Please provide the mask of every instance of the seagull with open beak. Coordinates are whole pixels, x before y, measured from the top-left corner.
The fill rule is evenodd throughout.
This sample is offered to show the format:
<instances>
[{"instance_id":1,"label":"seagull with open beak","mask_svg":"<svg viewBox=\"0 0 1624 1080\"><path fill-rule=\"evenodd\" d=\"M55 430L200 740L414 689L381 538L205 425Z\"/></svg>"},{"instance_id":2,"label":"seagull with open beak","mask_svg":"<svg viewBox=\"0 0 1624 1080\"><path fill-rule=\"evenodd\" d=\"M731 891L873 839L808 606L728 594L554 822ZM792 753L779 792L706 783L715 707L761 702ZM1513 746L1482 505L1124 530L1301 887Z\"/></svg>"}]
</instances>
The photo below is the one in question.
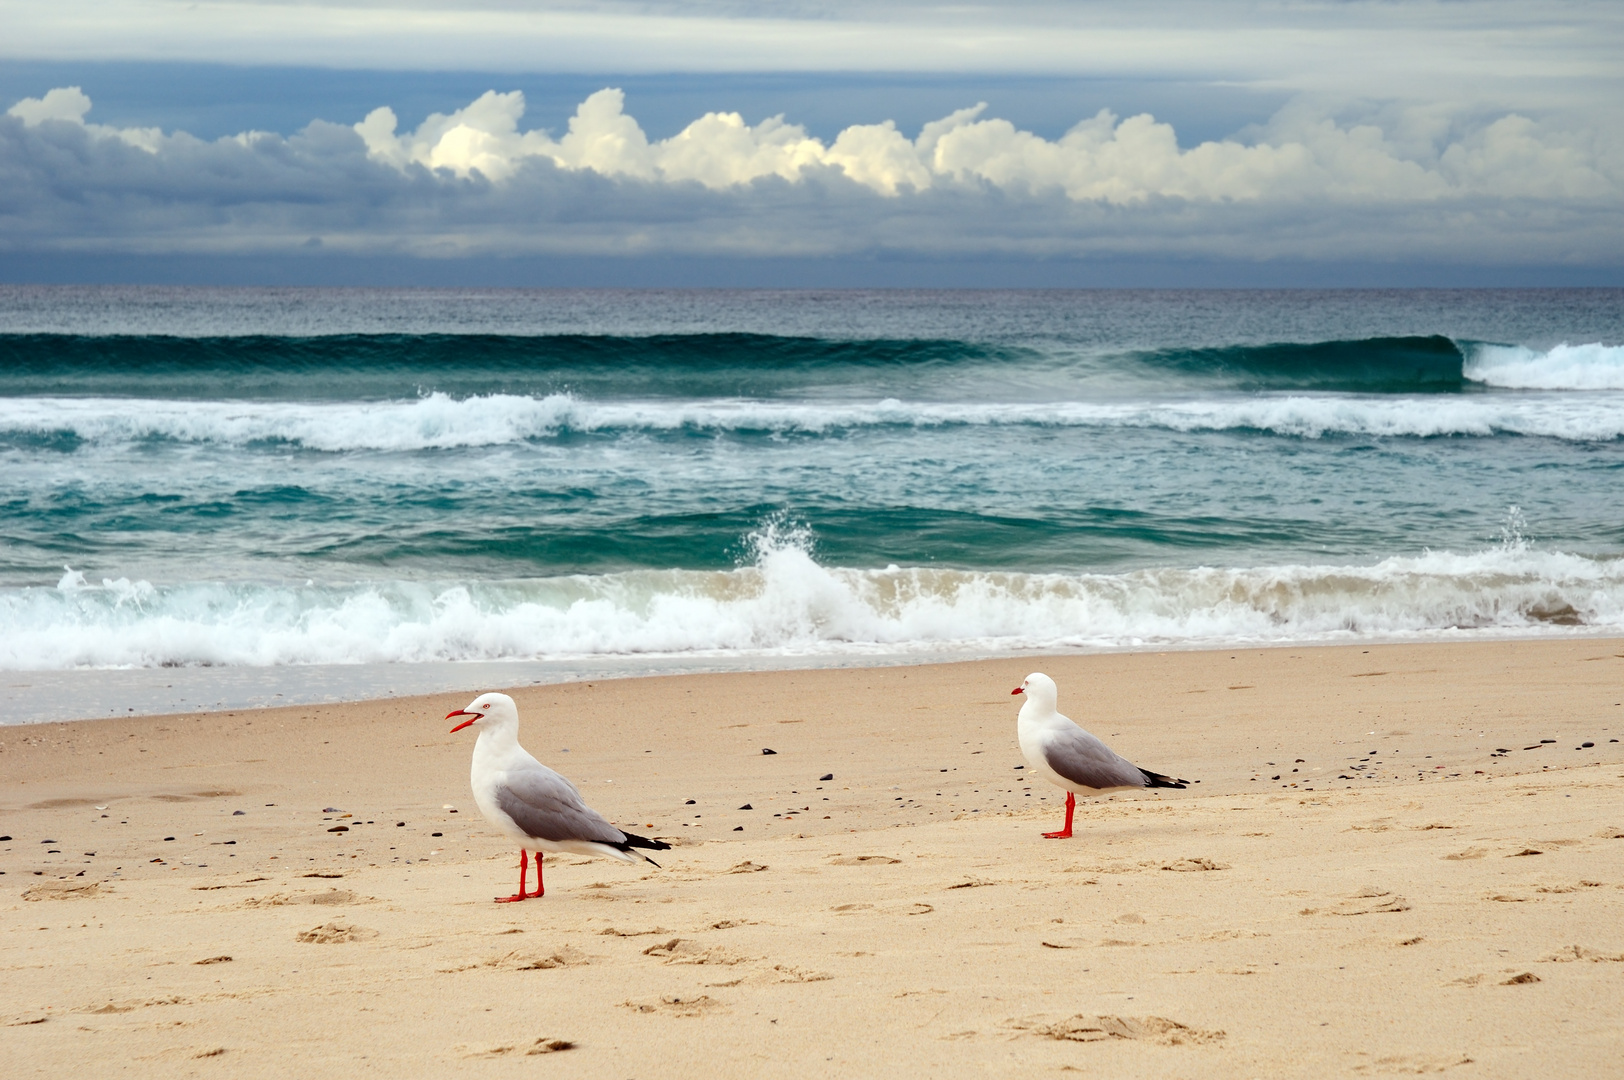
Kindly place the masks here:
<instances>
[{"instance_id":1,"label":"seagull with open beak","mask_svg":"<svg viewBox=\"0 0 1624 1080\"><path fill-rule=\"evenodd\" d=\"M514 699L502 693L485 693L463 708L447 714L446 718L467 717L450 729L454 733L473 726L478 732L470 771L474 801L483 815L521 848L519 892L511 896L496 898L498 902L514 902L543 895L542 852L568 852L587 856L601 855L632 863L636 860L633 849L667 850L670 844L621 831L585 804L574 784L538 761L517 742L518 714ZM528 852L535 851L537 890L526 896ZM657 867L651 858L639 856Z\"/></svg>"}]
</instances>

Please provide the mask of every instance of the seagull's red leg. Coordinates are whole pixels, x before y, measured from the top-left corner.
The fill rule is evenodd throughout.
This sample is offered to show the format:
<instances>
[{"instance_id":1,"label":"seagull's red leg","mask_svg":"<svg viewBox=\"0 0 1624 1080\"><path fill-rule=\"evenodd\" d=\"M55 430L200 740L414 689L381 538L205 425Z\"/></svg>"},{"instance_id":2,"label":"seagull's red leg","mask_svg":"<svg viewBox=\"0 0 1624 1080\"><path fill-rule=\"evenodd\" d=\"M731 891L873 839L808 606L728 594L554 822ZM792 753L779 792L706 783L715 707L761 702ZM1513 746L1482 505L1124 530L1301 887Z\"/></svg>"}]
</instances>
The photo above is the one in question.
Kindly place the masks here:
<instances>
[{"instance_id":1,"label":"seagull's red leg","mask_svg":"<svg viewBox=\"0 0 1624 1080\"><path fill-rule=\"evenodd\" d=\"M521 848L521 861L519 890L517 894L505 898L499 897L494 900L502 903L522 901L526 898L526 881L528 865L528 852ZM538 879L540 868L540 860L538 852Z\"/></svg>"},{"instance_id":2,"label":"seagull's red leg","mask_svg":"<svg viewBox=\"0 0 1624 1080\"><path fill-rule=\"evenodd\" d=\"M542 878L542 865L543 855L541 851L538 851L535 859L535 866L537 878L537 891L531 897L541 897L544 893L544 884Z\"/></svg>"},{"instance_id":3,"label":"seagull's red leg","mask_svg":"<svg viewBox=\"0 0 1624 1080\"><path fill-rule=\"evenodd\" d=\"M1066 814L1064 828L1059 831L1042 833L1045 838L1068 838L1072 836L1072 828L1075 805L1075 794L1068 791L1066 802Z\"/></svg>"}]
</instances>

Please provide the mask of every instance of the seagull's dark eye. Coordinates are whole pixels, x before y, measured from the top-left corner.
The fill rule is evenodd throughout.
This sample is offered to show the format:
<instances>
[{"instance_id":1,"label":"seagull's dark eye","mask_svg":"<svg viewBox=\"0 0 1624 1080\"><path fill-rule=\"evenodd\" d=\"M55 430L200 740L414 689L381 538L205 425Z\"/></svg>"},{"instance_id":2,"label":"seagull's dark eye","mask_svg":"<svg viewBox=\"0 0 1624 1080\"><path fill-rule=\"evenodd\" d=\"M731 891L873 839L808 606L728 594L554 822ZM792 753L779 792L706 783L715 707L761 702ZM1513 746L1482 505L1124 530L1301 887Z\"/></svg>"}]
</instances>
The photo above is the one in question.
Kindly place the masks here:
<instances>
[{"instance_id":1,"label":"seagull's dark eye","mask_svg":"<svg viewBox=\"0 0 1624 1080\"><path fill-rule=\"evenodd\" d=\"M481 706L482 709L486 709L490 708L488 703Z\"/></svg>"}]
</instances>

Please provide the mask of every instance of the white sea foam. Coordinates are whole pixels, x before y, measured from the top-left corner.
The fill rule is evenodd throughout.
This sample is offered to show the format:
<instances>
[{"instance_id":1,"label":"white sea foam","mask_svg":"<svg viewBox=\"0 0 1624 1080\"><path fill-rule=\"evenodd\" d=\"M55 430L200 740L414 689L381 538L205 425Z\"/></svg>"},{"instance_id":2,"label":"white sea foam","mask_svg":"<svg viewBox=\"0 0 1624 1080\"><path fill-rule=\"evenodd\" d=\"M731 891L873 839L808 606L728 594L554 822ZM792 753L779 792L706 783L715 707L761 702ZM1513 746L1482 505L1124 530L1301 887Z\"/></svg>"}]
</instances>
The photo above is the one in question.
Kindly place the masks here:
<instances>
[{"instance_id":1,"label":"white sea foam","mask_svg":"<svg viewBox=\"0 0 1624 1080\"><path fill-rule=\"evenodd\" d=\"M1471 349L1463 368L1464 378L1492 386L1516 389L1568 390L1624 390L1624 346L1610 346L1599 343L1572 345L1564 343L1544 352L1520 346L1477 345Z\"/></svg>"},{"instance_id":2,"label":"white sea foam","mask_svg":"<svg viewBox=\"0 0 1624 1080\"><path fill-rule=\"evenodd\" d=\"M754 657L962 652L1326 641L1481 633L1624 633L1624 560L1536 550L1518 541L1471 554L1427 553L1364 565L1159 569L1116 574L1032 574L911 568L843 569L819 565L801 538L767 531L754 564L731 571L652 571L473 584L389 581L341 586L198 583L165 587L121 579L92 584L70 570L57 586L0 591L0 669L194 665L263 665L582 658L659 654Z\"/></svg>"},{"instance_id":3,"label":"white sea foam","mask_svg":"<svg viewBox=\"0 0 1624 1080\"><path fill-rule=\"evenodd\" d=\"M93 444L119 444L151 439L232 446L279 442L323 452L439 450L512 444L575 432L757 432L779 434L816 434L882 426L1026 425L1072 427L1151 428L1190 431L1255 430L1296 437L1355 435L1399 437L1525 435L1576 441L1606 441L1624 437L1624 406L1610 395L1572 392L1543 394L1372 396L1329 394L1241 396L1158 402L951 403L886 400L865 403L734 400L603 402L556 394L541 397L492 395L455 399L440 392L405 402L241 402L90 398L0 398L0 435L70 435Z\"/></svg>"}]
</instances>

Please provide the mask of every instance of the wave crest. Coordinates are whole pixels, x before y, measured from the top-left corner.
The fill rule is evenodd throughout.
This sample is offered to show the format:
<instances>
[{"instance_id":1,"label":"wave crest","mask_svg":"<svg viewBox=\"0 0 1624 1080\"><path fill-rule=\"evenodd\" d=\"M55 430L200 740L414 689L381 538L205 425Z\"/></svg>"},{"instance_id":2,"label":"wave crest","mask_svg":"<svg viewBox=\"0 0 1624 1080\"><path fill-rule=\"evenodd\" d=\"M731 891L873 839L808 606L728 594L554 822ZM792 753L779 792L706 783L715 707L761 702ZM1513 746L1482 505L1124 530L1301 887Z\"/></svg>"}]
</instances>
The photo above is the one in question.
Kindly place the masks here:
<instances>
[{"instance_id":1,"label":"wave crest","mask_svg":"<svg viewBox=\"0 0 1624 1080\"><path fill-rule=\"evenodd\" d=\"M1464 368L1464 375L1469 380L1491 386L1510 389L1568 390L1624 390L1624 346L1609 346L1598 343L1575 345L1564 343L1542 352L1519 346L1480 345L1473 348Z\"/></svg>"},{"instance_id":2,"label":"wave crest","mask_svg":"<svg viewBox=\"0 0 1624 1080\"><path fill-rule=\"evenodd\" d=\"M57 587L0 591L0 669L191 665L263 665L582 658L643 655L814 656L909 652L978 654L1025 650L1324 641L1484 632L1624 632L1624 560L1533 550L1520 540L1469 555L1433 552L1360 566L1290 565L1241 569L1157 569L1118 574L1041 574L912 568L850 569L821 566L811 554L805 534L782 528L757 534L754 562L731 571L643 571L471 584L392 581L339 586L196 583L171 586L107 579L94 586L71 570Z\"/></svg>"},{"instance_id":3,"label":"wave crest","mask_svg":"<svg viewBox=\"0 0 1624 1080\"><path fill-rule=\"evenodd\" d=\"M876 427L1017 426L1153 428L1181 431L1255 430L1291 437L1317 438L1329 435L1409 437L1523 435L1577 441L1607 441L1624 437L1624 412L1610 399L1572 395L1401 398L1305 394L1155 402L944 403L885 400L855 403L742 400L600 402L561 393L537 397L503 394L456 398L438 392L410 401L343 403L231 402L58 398L0 398L0 439L51 439L114 444L153 440L244 446L257 443L282 443L320 452L441 450L513 444L574 434L675 432L816 435Z\"/></svg>"}]
</instances>

